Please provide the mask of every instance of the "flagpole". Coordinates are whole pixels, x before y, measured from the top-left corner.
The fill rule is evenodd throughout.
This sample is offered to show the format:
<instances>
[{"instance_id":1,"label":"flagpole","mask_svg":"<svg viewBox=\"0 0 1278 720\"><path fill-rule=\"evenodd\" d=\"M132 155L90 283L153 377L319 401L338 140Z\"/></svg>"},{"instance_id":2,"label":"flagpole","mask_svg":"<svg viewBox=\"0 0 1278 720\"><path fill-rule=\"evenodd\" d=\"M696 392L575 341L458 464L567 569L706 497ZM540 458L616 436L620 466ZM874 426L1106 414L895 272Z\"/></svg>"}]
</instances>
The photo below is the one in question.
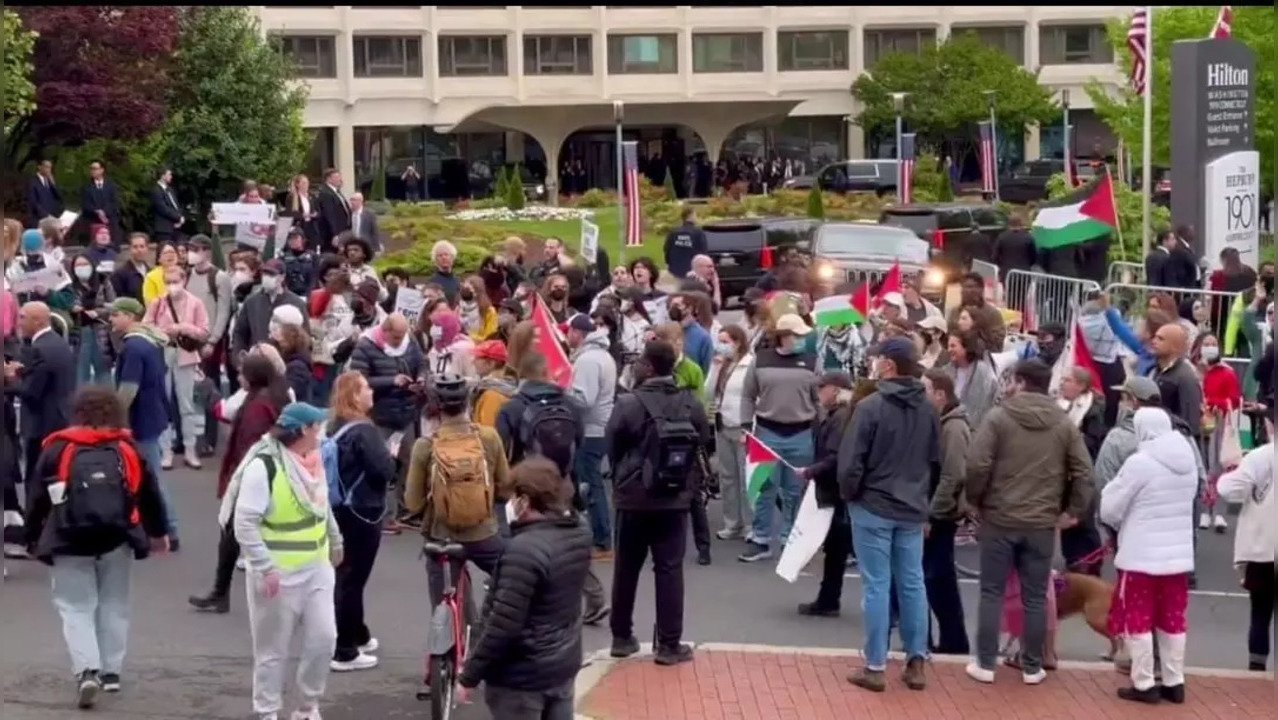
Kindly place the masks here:
<instances>
[{"instance_id":1,"label":"flagpole","mask_svg":"<svg viewBox=\"0 0 1278 720\"><path fill-rule=\"evenodd\" d=\"M1122 233L1121 218L1117 216L1117 207L1116 192L1114 188L1114 179L1109 169L1108 164L1105 164L1105 172L1109 179L1111 203L1114 208L1117 222L1116 227L1117 238L1120 246L1120 262L1126 262L1125 249Z\"/></svg>"},{"instance_id":2,"label":"flagpole","mask_svg":"<svg viewBox=\"0 0 1278 720\"><path fill-rule=\"evenodd\" d=\"M1152 247L1151 208L1152 154L1152 68L1155 62L1152 50L1152 43L1154 11L1153 6L1146 6L1146 25L1144 39L1144 47L1145 59L1143 71L1144 77L1142 143L1142 257L1147 256Z\"/></svg>"}]
</instances>

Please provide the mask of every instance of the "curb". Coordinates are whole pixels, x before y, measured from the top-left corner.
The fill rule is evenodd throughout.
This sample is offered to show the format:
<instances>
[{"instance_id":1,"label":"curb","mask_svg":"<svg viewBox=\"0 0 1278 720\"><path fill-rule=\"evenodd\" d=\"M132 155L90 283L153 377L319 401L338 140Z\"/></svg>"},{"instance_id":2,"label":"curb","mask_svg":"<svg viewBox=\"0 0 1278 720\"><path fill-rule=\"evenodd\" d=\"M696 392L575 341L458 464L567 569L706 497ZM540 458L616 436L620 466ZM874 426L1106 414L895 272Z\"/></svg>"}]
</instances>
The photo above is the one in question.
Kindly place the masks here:
<instances>
[{"instance_id":1,"label":"curb","mask_svg":"<svg viewBox=\"0 0 1278 720\"><path fill-rule=\"evenodd\" d=\"M863 653L854 649L823 647L782 646L742 643L707 642L703 643L688 643L697 651L784 655L806 655L832 657L860 658ZM574 690L577 703L581 703L591 690L598 685L613 667L621 661L611 658L608 649L602 649L587 655L575 682ZM1231 669L1186 667L1185 676L1209 677L1227 679L1252 679L1273 681L1274 674ZM1059 669L1092 672L1116 673L1111 662L1096 661L1059 661ZM933 655L930 662L949 664L968 664L970 656ZM643 658L652 656L652 643L642 643L640 652L628 659ZM599 720L583 713L576 712L573 720ZM901 652L890 652L888 658L899 661L905 660Z\"/></svg>"}]
</instances>

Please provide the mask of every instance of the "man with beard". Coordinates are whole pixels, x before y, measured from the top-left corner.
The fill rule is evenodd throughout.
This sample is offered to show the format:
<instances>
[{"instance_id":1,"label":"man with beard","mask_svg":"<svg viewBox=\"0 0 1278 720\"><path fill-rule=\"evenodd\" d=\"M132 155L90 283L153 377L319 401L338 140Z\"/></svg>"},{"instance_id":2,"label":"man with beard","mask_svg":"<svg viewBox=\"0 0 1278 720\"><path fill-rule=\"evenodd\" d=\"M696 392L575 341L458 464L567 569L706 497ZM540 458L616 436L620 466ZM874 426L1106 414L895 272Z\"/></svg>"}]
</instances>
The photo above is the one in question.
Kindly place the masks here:
<instances>
[{"instance_id":1,"label":"man with beard","mask_svg":"<svg viewBox=\"0 0 1278 720\"><path fill-rule=\"evenodd\" d=\"M968 273L961 279L961 302L959 306L952 309L947 319L950 334L956 334L959 330L958 322L960 313L966 309L974 321L973 326L984 343L987 351L992 354L1002 352L1006 335L1005 321L1000 310L985 301L985 280L977 273Z\"/></svg>"}]
</instances>

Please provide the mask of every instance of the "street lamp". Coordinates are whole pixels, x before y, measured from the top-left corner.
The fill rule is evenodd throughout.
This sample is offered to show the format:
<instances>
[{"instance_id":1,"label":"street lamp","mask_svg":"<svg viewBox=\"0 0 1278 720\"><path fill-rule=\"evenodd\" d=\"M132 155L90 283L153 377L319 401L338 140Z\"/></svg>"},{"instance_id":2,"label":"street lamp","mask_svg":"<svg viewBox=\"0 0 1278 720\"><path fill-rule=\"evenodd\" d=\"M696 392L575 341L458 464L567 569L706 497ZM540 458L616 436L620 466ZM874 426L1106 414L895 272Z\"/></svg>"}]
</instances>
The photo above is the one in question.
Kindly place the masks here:
<instances>
[{"instance_id":1,"label":"street lamp","mask_svg":"<svg viewBox=\"0 0 1278 720\"><path fill-rule=\"evenodd\" d=\"M991 174L993 178L993 186L994 201L1000 197L999 186L997 145L998 137L996 117L996 90L987 90L982 92L986 98L989 110L991 143L991 151L993 166L991 169Z\"/></svg>"},{"instance_id":2,"label":"street lamp","mask_svg":"<svg viewBox=\"0 0 1278 720\"><path fill-rule=\"evenodd\" d=\"M624 188L624 167L623 142L624 102L616 99L613 103L613 113L615 128L615 175L617 196L619 200L618 207L618 233L619 262L624 262L626 222Z\"/></svg>"},{"instance_id":3,"label":"street lamp","mask_svg":"<svg viewBox=\"0 0 1278 720\"><path fill-rule=\"evenodd\" d=\"M1070 109L1070 90L1067 88L1061 90L1061 99L1063 114L1063 148L1064 168L1067 180L1073 185L1076 179L1073 170L1071 140Z\"/></svg>"},{"instance_id":4,"label":"street lamp","mask_svg":"<svg viewBox=\"0 0 1278 720\"><path fill-rule=\"evenodd\" d=\"M908 93L900 92L892 92L891 97L895 114L895 145L896 167L896 186L899 198L899 193L904 184L902 161L903 110Z\"/></svg>"}]
</instances>

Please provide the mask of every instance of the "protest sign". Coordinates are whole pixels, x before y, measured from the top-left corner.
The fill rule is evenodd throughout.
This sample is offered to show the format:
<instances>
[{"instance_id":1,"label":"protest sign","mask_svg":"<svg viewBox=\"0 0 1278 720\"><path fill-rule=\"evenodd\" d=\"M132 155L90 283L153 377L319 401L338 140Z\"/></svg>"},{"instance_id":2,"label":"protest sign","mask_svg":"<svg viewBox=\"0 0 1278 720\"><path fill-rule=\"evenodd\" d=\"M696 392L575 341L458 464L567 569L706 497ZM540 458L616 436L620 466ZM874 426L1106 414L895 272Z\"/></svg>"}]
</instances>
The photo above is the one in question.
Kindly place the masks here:
<instances>
[{"instance_id":1,"label":"protest sign","mask_svg":"<svg viewBox=\"0 0 1278 720\"><path fill-rule=\"evenodd\" d=\"M597 225L583 218L581 222L580 240L581 244L581 255L588 263L592 264L596 263L598 248L598 243L599 229Z\"/></svg>"},{"instance_id":2,"label":"protest sign","mask_svg":"<svg viewBox=\"0 0 1278 720\"><path fill-rule=\"evenodd\" d=\"M833 517L834 507L822 508L818 506L815 494L815 483L808 483L806 491L776 568L776 573L788 582L794 583L803 569L822 546L827 536Z\"/></svg>"},{"instance_id":3,"label":"protest sign","mask_svg":"<svg viewBox=\"0 0 1278 720\"><path fill-rule=\"evenodd\" d=\"M43 268L26 272L13 280L11 291L17 294L29 293L38 288L42 288L46 290L57 290L70 283L70 279L62 265L58 264Z\"/></svg>"},{"instance_id":4,"label":"protest sign","mask_svg":"<svg viewBox=\"0 0 1278 720\"><path fill-rule=\"evenodd\" d=\"M67 210L59 218L59 222L62 229L65 231L69 230L74 224L80 215L73 211Z\"/></svg>"},{"instance_id":5,"label":"protest sign","mask_svg":"<svg viewBox=\"0 0 1278 720\"><path fill-rule=\"evenodd\" d=\"M252 247L261 252L265 249L267 240L271 237L273 224L240 223L236 225L235 240L236 244Z\"/></svg>"},{"instance_id":6,"label":"protest sign","mask_svg":"<svg viewBox=\"0 0 1278 720\"><path fill-rule=\"evenodd\" d=\"M420 314L425 304L425 297L421 290L407 287L400 287L396 293L396 300L394 311L402 315L409 321L410 325L415 325Z\"/></svg>"},{"instance_id":7,"label":"protest sign","mask_svg":"<svg viewBox=\"0 0 1278 720\"><path fill-rule=\"evenodd\" d=\"M668 321L668 299L665 295L658 298L644 301L644 307L648 314L653 326L661 325Z\"/></svg>"},{"instance_id":8,"label":"protest sign","mask_svg":"<svg viewBox=\"0 0 1278 720\"><path fill-rule=\"evenodd\" d=\"M213 203L210 220L213 224L218 225L262 224L269 225L275 223L274 206L266 203L236 203Z\"/></svg>"}]
</instances>

